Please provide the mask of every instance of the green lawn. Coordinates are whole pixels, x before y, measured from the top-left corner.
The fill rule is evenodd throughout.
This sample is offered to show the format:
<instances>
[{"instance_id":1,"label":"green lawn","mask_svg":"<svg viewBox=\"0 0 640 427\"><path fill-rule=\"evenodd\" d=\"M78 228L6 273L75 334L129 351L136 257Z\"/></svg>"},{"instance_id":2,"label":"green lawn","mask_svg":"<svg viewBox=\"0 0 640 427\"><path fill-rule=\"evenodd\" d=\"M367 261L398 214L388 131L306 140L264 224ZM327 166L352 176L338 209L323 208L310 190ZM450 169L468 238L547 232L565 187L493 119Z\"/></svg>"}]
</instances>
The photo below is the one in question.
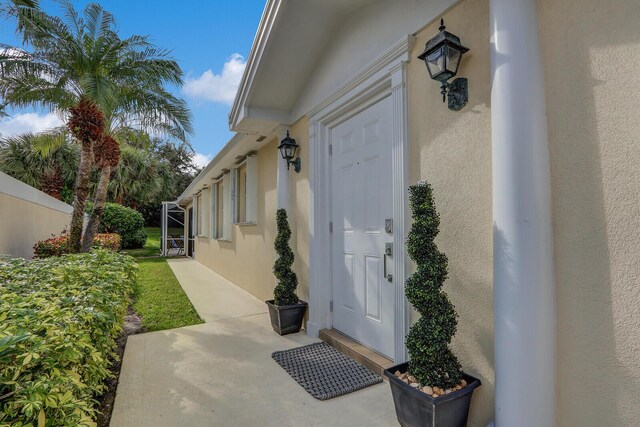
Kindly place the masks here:
<instances>
[{"instance_id":1,"label":"green lawn","mask_svg":"<svg viewBox=\"0 0 640 427\"><path fill-rule=\"evenodd\" d=\"M133 249L125 250L124 252L134 257L155 256L160 256L160 251L161 229L158 227L148 227L144 229L147 232L148 236L146 243L144 247L140 249Z\"/></svg>"},{"instance_id":2,"label":"green lawn","mask_svg":"<svg viewBox=\"0 0 640 427\"><path fill-rule=\"evenodd\" d=\"M146 228L149 237L144 248L126 251L130 255L136 257L139 269L133 309L141 316L143 325L146 331L157 331L203 323L183 290L165 259L158 256L160 252L160 228Z\"/></svg>"},{"instance_id":3,"label":"green lawn","mask_svg":"<svg viewBox=\"0 0 640 427\"><path fill-rule=\"evenodd\" d=\"M198 315L174 275L171 269L164 258L138 258L139 271L133 308L142 318L142 322L146 331L156 331L204 323Z\"/></svg>"}]
</instances>

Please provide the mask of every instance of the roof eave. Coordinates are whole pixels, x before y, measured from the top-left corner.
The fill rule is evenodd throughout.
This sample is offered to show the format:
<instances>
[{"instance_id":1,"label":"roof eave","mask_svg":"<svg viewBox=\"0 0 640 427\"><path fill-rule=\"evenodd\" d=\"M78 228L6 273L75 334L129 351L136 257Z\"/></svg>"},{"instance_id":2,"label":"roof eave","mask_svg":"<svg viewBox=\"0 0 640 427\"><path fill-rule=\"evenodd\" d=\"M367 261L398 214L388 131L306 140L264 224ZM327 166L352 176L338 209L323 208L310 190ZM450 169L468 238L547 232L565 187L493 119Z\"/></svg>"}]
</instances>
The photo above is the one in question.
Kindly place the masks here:
<instances>
[{"instance_id":1,"label":"roof eave","mask_svg":"<svg viewBox=\"0 0 640 427\"><path fill-rule=\"evenodd\" d=\"M268 43L269 38L282 4L282 0L267 0L249 55L245 69L235 98L229 116L229 128L234 132L241 121L246 115L246 102L251 90L252 82L260 63L263 54Z\"/></svg>"}]
</instances>

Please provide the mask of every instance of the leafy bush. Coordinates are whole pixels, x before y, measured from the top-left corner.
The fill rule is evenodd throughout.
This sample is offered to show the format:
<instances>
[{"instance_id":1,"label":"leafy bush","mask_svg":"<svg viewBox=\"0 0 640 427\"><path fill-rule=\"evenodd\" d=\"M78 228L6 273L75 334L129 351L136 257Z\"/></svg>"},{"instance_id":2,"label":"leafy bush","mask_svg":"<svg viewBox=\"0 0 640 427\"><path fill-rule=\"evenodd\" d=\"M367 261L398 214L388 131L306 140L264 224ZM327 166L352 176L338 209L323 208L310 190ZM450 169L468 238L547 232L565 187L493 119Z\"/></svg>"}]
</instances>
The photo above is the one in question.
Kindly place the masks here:
<instances>
[{"instance_id":1,"label":"leafy bush","mask_svg":"<svg viewBox=\"0 0 640 427\"><path fill-rule=\"evenodd\" d=\"M147 235L144 229L144 218L140 213L133 209L114 203L106 203L104 209L101 219L99 230L102 233L116 233L120 235L122 239L122 248L127 249L142 248L146 242Z\"/></svg>"},{"instance_id":2,"label":"leafy bush","mask_svg":"<svg viewBox=\"0 0 640 427\"><path fill-rule=\"evenodd\" d=\"M277 306L297 304L299 299L295 292L298 284L297 276L291 268L294 261L294 255L289 245L289 240L291 235L291 231L288 222L286 209L278 209L276 217L277 225L277 233L275 241L275 250L278 255L278 257L274 264L273 271L278 281L274 291L274 302Z\"/></svg>"},{"instance_id":3,"label":"leafy bush","mask_svg":"<svg viewBox=\"0 0 640 427\"><path fill-rule=\"evenodd\" d=\"M460 364L448 346L457 329L457 321L454 307L442 289L443 284L447 277L447 256L438 249L434 241L439 231L440 218L436 210L431 187L426 181L422 181L410 187L410 204L414 221L408 235L407 245L408 253L417 265L417 271L407 279L405 285L407 298L422 316L411 328L406 338L406 343L410 357L409 371L421 384L435 386L445 389L453 387L459 383L462 373Z\"/></svg>"},{"instance_id":4,"label":"leafy bush","mask_svg":"<svg viewBox=\"0 0 640 427\"><path fill-rule=\"evenodd\" d=\"M34 258L44 258L54 256L60 256L69 252L69 238L65 231L61 235L52 237L51 238L39 241L34 246Z\"/></svg>"},{"instance_id":5,"label":"leafy bush","mask_svg":"<svg viewBox=\"0 0 640 427\"><path fill-rule=\"evenodd\" d=\"M69 243L69 238L65 231L59 236L55 236L51 238L37 242L34 246L34 258L44 258L52 256L60 256L70 252ZM121 236L115 233L104 233L102 234L97 234L94 240L93 247L97 249L105 249L115 251L121 250Z\"/></svg>"},{"instance_id":6,"label":"leafy bush","mask_svg":"<svg viewBox=\"0 0 640 427\"><path fill-rule=\"evenodd\" d=\"M95 426L96 408L95 397L106 391L105 380L113 376L109 368L116 356L116 339L121 334L125 313L131 297L137 268L132 257L109 251L98 250L89 254L78 254L27 261L23 259L0 260L0 405L0 425L23 426Z\"/></svg>"}]
</instances>

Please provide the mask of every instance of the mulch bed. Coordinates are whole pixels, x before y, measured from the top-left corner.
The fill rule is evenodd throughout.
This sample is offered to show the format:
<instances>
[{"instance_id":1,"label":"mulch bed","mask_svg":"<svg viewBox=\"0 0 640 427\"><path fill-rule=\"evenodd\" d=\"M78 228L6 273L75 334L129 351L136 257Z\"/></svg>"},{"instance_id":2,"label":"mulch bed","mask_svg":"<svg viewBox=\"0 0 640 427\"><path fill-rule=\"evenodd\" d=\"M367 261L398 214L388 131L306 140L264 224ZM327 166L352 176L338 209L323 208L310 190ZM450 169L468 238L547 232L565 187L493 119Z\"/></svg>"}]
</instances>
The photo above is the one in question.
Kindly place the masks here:
<instances>
[{"instance_id":1,"label":"mulch bed","mask_svg":"<svg viewBox=\"0 0 640 427\"><path fill-rule=\"evenodd\" d=\"M109 427L110 420L113 409L119 377L121 369L122 360L125 349L128 336L140 333L145 332L140 318L136 312L129 306L125 319L124 331L117 341L118 347L117 353L119 358L113 361L111 368L114 377L107 380L106 384L108 388L106 392L97 398L99 404L98 408L99 414L96 420L98 427Z\"/></svg>"}]
</instances>

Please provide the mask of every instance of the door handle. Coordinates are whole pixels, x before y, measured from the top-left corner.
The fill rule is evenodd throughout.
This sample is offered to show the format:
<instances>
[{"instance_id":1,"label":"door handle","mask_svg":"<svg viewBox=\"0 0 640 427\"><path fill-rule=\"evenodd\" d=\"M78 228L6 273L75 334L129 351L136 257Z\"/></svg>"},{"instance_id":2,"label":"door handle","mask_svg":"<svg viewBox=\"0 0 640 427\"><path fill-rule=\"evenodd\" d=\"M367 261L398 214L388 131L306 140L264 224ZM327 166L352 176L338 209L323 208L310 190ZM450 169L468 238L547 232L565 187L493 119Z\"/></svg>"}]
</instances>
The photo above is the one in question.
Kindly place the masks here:
<instances>
[{"instance_id":1,"label":"door handle","mask_svg":"<svg viewBox=\"0 0 640 427\"><path fill-rule=\"evenodd\" d=\"M390 282L394 281L393 280L393 276L391 274L387 274L387 253L385 252L383 256L383 276Z\"/></svg>"}]
</instances>

